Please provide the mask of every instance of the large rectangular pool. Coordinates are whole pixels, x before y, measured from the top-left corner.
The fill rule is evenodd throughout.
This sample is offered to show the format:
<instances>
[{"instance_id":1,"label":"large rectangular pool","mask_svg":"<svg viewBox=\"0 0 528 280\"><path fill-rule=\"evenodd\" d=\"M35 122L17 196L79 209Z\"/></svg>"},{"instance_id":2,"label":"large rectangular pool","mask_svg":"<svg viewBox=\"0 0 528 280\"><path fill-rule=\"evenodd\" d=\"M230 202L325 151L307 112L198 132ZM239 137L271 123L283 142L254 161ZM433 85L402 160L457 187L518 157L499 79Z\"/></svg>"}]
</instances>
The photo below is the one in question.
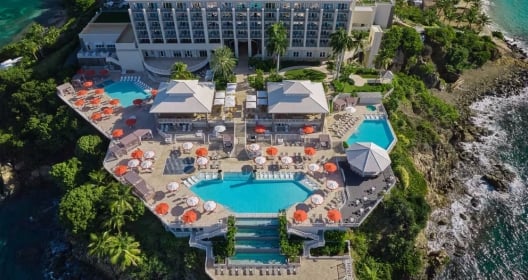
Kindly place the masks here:
<instances>
[{"instance_id":1,"label":"large rectangular pool","mask_svg":"<svg viewBox=\"0 0 528 280\"><path fill-rule=\"evenodd\" d=\"M123 107L127 107L133 105L133 100L138 99L144 99L150 96L145 91L133 83L131 82L125 82L119 81L121 82L116 82L111 84L104 87L105 92L113 99L119 99L120 103Z\"/></svg>"},{"instance_id":2,"label":"large rectangular pool","mask_svg":"<svg viewBox=\"0 0 528 280\"><path fill-rule=\"evenodd\" d=\"M364 120L359 126L355 132L348 138L346 142L350 145L357 142L372 142L383 148L387 150L393 142L395 138L386 119L381 120Z\"/></svg>"},{"instance_id":3,"label":"large rectangular pool","mask_svg":"<svg viewBox=\"0 0 528 280\"><path fill-rule=\"evenodd\" d=\"M189 189L205 200L213 200L221 204L231 211L238 213L276 213L280 210L288 208L294 204L306 200L310 195L313 192L297 181L293 180L254 180L251 174L232 173L226 172L223 180L204 180L193 186Z\"/></svg>"}]
</instances>

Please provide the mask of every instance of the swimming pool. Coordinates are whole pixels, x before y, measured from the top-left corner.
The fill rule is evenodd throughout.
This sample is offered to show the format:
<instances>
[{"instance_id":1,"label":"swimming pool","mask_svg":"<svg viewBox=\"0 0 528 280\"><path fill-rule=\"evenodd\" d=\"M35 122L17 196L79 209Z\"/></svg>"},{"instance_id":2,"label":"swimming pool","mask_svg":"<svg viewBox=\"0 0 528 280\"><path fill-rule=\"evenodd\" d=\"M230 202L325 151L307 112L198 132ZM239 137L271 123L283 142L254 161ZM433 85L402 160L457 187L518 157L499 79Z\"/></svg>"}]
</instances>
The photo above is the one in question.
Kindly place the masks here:
<instances>
[{"instance_id":1,"label":"swimming pool","mask_svg":"<svg viewBox=\"0 0 528 280\"><path fill-rule=\"evenodd\" d=\"M377 109L375 105L367 105L366 108L368 111L376 111Z\"/></svg>"},{"instance_id":2,"label":"swimming pool","mask_svg":"<svg viewBox=\"0 0 528 280\"><path fill-rule=\"evenodd\" d=\"M104 88L107 95L108 95L113 99L119 99L122 106L127 107L133 105L133 100L138 99L144 99L150 96L146 92L139 87L133 83L129 82L123 82L119 81L121 82L116 82L109 85Z\"/></svg>"},{"instance_id":3,"label":"swimming pool","mask_svg":"<svg viewBox=\"0 0 528 280\"><path fill-rule=\"evenodd\" d=\"M286 257L278 253L248 253L236 252L235 255L229 258L229 263L232 264L286 264Z\"/></svg>"},{"instance_id":4,"label":"swimming pool","mask_svg":"<svg viewBox=\"0 0 528 280\"><path fill-rule=\"evenodd\" d=\"M357 142L373 142L384 149L388 149L395 139L388 124L387 120L364 120L359 126L355 133L354 133L348 138L346 142L350 145Z\"/></svg>"},{"instance_id":5,"label":"swimming pool","mask_svg":"<svg viewBox=\"0 0 528 280\"><path fill-rule=\"evenodd\" d=\"M277 213L279 210L288 208L295 203L303 201L307 199L312 192L298 181L282 180L277 181L269 180L256 180L252 179L251 174L247 175L239 173L226 172L223 180L204 180L193 186L189 189L205 200L214 200L230 210L239 213Z\"/></svg>"}]
</instances>

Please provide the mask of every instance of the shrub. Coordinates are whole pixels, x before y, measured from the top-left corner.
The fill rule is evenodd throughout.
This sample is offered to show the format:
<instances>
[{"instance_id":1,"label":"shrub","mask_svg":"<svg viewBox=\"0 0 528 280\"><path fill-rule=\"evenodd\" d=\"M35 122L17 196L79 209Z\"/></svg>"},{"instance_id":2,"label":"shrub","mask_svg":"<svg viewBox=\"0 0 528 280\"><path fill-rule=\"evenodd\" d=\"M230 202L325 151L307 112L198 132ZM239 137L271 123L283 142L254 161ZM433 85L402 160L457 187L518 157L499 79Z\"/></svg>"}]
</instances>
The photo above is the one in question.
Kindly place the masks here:
<instances>
[{"instance_id":1,"label":"shrub","mask_svg":"<svg viewBox=\"0 0 528 280\"><path fill-rule=\"evenodd\" d=\"M315 70L311 69L295 69L297 70L292 70L286 71L285 75L285 79L292 80L309 80L315 82L321 82L326 78L326 74L320 71Z\"/></svg>"},{"instance_id":2,"label":"shrub","mask_svg":"<svg viewBox=\"0 0 528 280\"><path fill-rule=\"evenodd\" d=\"M349 144L345 141L343 141L342 144L343 148L345 149L349 148Z\"/></svg>"},{"instance_id":3,"label":"shrub","mask_svg":"<svg viewBox=\"0 0 528 280\"><path fill-rule=\"evenodd\" d=\"M492 36L499 39L504 40L504 36L502 32L498 31L492 31Z\"/></svg>"},{"instance_id":4,"label":"shrub","mask_svg":"<svg viewBox=\"0 0 528 280\"><path fill-rule=\"evenodd\" d=\"M405 167L401 166L396 166L394 169L395 174L400 178L400 181L404 189L408 188L410 181L409 175Z\"/></svg>"}]
</instances>

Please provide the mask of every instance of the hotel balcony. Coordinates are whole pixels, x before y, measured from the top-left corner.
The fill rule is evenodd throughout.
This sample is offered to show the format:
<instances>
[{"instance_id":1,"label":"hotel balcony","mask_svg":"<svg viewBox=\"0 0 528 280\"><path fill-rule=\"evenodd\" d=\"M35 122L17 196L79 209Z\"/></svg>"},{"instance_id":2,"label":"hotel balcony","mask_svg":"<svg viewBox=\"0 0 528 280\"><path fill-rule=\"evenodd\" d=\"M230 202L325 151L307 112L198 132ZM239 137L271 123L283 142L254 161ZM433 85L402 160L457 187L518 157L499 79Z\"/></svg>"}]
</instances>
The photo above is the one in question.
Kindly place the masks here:
<instances>
[{"instance_id":1,"label":"hotel balcony","mask_svg":"<svg viewBox=\"0 0 528 280\"><path fill-rule=\"evenodd\" d=\"M155 74L165 76L170 76L171 70L174 63L178 62L182 62L188 65L187 71L194 72L199 70L207 65L208 61L207 57L190 58L186 58L166 57L153 58L147 57L149 58L144 58L144 65L147 70Z\"/></svg>"}]
</instances>

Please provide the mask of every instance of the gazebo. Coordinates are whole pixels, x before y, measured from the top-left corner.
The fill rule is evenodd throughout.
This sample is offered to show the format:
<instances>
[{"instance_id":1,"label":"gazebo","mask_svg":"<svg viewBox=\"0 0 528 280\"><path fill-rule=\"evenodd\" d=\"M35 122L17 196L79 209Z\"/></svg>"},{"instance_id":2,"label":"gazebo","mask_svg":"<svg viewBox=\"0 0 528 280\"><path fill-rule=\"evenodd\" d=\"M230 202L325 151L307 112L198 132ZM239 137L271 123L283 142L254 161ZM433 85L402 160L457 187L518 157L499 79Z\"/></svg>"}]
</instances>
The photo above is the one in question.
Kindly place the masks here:
<instances>
[{"instance_id":1,"label":"gazebo","mask_svg":"<svg viewBox=\"0 0 528 280\"><path fill-rule=\"evenodd\" d=\"M390 166L391 162L390 158L387 151L382 148L374 143L370 142L356 142L349 147L346 151L347 160L352 170L357 173L363 177L376 177L388 167Z\"/></svg>"}]
</instances>

